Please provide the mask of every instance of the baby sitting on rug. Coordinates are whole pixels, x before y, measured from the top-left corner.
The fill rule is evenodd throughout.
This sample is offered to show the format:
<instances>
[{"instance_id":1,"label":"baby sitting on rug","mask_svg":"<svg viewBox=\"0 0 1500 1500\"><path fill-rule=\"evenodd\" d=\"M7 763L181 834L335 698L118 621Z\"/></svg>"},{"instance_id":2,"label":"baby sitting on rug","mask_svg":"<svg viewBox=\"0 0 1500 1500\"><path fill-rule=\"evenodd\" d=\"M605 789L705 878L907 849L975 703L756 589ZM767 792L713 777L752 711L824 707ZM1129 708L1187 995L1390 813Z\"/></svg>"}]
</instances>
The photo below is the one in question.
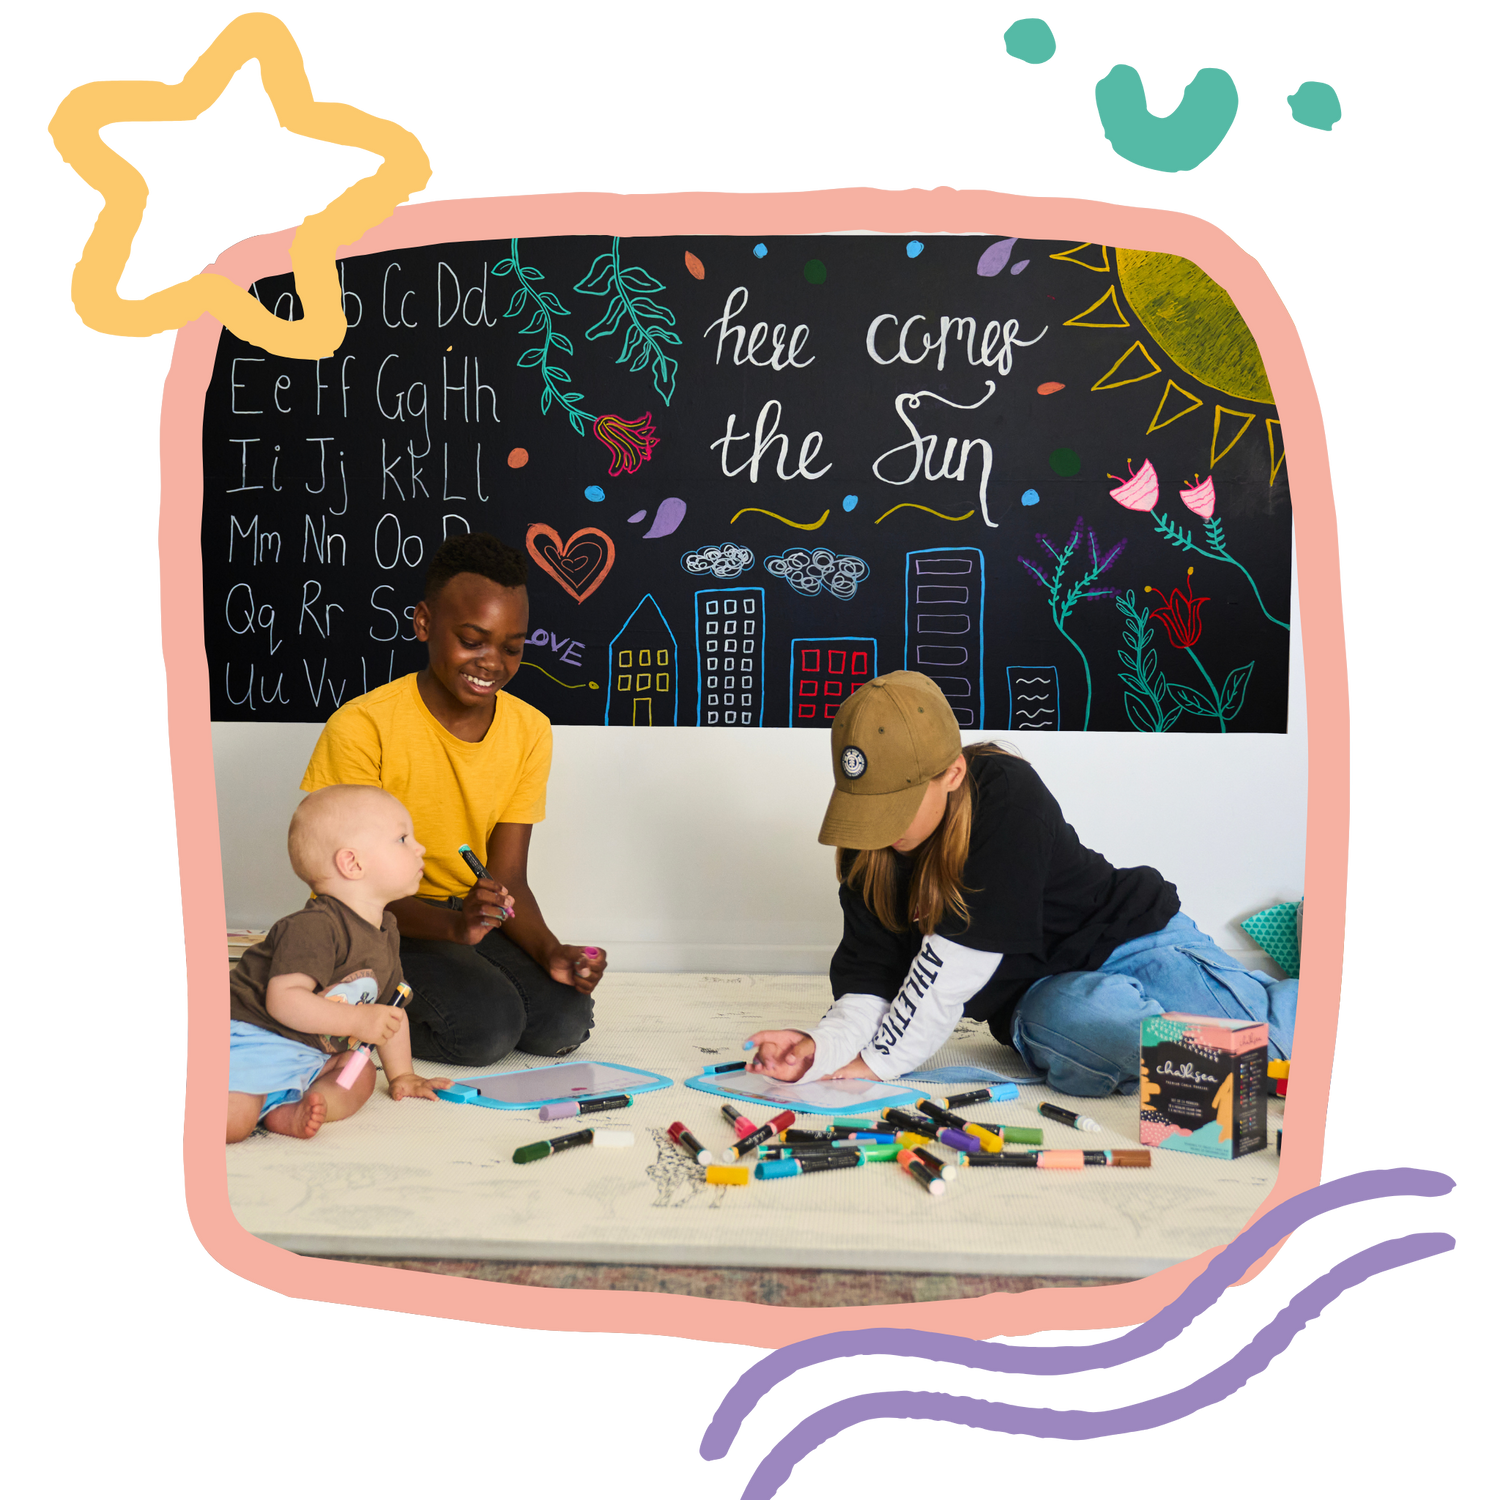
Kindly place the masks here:
<instances>
[{"instance_id":1,"label":"baby sitting on rug","mask_svg":"<svg viewBox=\"0 0 1500 1500\"><path fill-rule=\"evenodd\" d=\"M336 1079L356 1042L375 1046L392 1098L436 1098L434 1090L451 1082L413 1074L407 1018L392 1002L402 976L396 920L385 909L389 902L414 894L422 877L424 848L417 842L409 812L394 796L370 786L333 785L310 794L298 805L288 832L288 851L294 872L316 893L301 910L274 923L264 940L247 951L231 974L231 1048L226 1142L243 1141L259 1123L276 1133L307 1139L326 1121L344 1118L358 1110L373 1092L375 1068L367 1062L345 1088ZM361 990L377 1003L350 1003L326 992L334 985L345 986L356 1000Z\"/></svg>"}]
</instances>

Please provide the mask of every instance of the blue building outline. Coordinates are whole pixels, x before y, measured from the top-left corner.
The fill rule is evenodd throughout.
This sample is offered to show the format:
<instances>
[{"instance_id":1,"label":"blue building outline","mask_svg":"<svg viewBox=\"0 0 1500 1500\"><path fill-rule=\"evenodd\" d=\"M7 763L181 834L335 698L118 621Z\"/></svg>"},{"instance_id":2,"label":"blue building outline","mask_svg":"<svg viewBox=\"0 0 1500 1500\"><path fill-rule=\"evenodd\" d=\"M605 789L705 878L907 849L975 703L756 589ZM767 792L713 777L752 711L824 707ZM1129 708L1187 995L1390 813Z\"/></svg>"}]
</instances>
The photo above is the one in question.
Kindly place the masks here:
<instances>
[{"instance_id":1,"label":"blue building outline","mask_svg":"<svg viewBox=\"0 0 1500 1500\"><path fill-rule=\"evenodd\" d=\"M985 636L984 629L985 597L985 561L983 552L978 547L959 547L950 546L914 550L906 554L904 562L905 608L903 624L903 661L907 670L926 672L926 667L911 661L912 617L916 602L911 589L910 581L913 559L921 556L937 554L972 554L976 560L979 577L979 604L976 619L978 642L978 662L976 674L978 685L978 721L971 728L978 730L986 727L985 662Z\"/></svg>"},{"instance_id":2,"label":"blue building outline","mask_svg":"<svg viewBox=\"0 0 1500 1500\"><path fill-rule=\"evenodd\" d=\"M681 663L681 654L675 635L664 613L651 593L647 593L637 604L610 642L608 659L610 670L606 685L606 702L605 725L610 726L615 678L616 647L618 642L642 608L649 602L656 611L672 643L673 662L672 713L671 725L676 726L678 722L679 686Z\"/></svg>"},{"instance_id":3,"label":"blue building outline","mask_svg":"<svg viewBox=\"0 0 1500 1500\"><path fill-rule=\"evenodd\" d=\"M765 654L767 638L766 630L765 591L763 586L747 585L738 587L732 586L694 591L694 639L696 658L697 699L696 724L700 727L763 727L765 703ZM700 601L709 597L720 597L731 594L739 596L752 593L759 597L759 646L753 657L757 661L758 695L757 717L754 726L704 725L704 675Z\"/></svg>"}]
</instances>

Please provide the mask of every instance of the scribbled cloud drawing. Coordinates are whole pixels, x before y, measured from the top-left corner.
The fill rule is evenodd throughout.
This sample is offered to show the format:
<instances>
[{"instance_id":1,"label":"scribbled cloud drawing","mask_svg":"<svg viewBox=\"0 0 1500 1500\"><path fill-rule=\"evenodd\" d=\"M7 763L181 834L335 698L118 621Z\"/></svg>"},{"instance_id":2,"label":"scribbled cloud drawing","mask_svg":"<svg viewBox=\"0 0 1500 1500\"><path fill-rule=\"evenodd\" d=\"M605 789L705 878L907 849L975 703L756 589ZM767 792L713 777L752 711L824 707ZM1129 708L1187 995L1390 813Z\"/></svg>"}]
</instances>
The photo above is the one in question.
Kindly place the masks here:
<instances>
[{"instance_id":1,"label":"scribbled cloud drawing","mask_svg":"<svg viewBox=\"0 0 1500 1500\"><path fill-rule=\"evenodd\" d=\"M1160 118L1149 111L1140 75L1132 66L1118 65L1096 85L1095 100L1102 127L1116 153L1135 164L1162 172L1191 171L1208 158L1224 139L1237 114L1238 94L1230 74L1215 68L1200 69L1184 90L1180 105L1169 115Z\"/></svg>"},{"instance_id":2,"label":"scribbled cloud drawing","mask_svg":"<svg viewBox=\"0 0 1500 1500\"><path fill-rule=\"evenodd\" d=\"M764 563L766 570L775 576L783 578L796 591L811 598L824 590L843 602L854 598L859 584L870 574L869 564L857 557L837 554L826 548L811 549L794 547L777 556L768 557Z\"/></svg>"},{"instance_id":3,"label":"scribbled cloud drawing","mask_svg":"<svg viewBox=\"0 0 1500 1500\"><path fill-rule=\"evenodd\" d=\"M606 724L643 727L676 725L678 701L678 654L675 636L654 597L649 593L642 598L609 644L609 690L606 702Z\"/></svg>"},{"instance_id":4,"label":"scribbled cloud drawing","mask_svg":"<svg viewBox=\"0 0 1500 1500\"><path fill-rule=\"evenodd\" d=\"M762 722L765 633L765 590L757 586L734 589L703 590L695 594L695 619L698 656L698 724L712 726L757 726Z\"/></svg>"},{"instance_id":5,"label":"scribbled cloud drawing","mask_svg":"<svg viewBox=\"0 0 1500 1500\"><path fill-rule=\"evenodd\" d=\"M651 539L663 537L673 534L680 526L686 514L686 503L678 497L667 497L660 502L650 528L644 534L644 539Z\"/></svg>"},{"instance_id":6,"label":"scribbled cloud drawing","mask_svg":"<svg viewBox=\"0 0 1500 1500\"><path fill-rule=\"evenodd\" d=\"M931 676L949 703L961 728L981 728L985 722L984 659L984 557L978 547L950 547L916 551L906 554L904 667Z\"/></svg>"},{"instance_id":7,"label":"scribbled cloud drawing","mask_svg":"<svg viewBox=\"0 0 1500 1500\"><path fill-rule=\"evenodd\" d=\"M721 582L738 577L755 564L755 555L751 549L732 542L712 544L684 554L681 560L682 567L691 574L710 575Z\"/></svg>"},{"instance_id":8,"label":"scribbled cloud drawing","mask_svg":"<svg viewBox=\"0 0 1500 1500\"><path fill-rule=\"evenodd\" d=\"M581 528L564 543L556 530L548 524L536 523L528 528L525 543L528 552L541 569L580 604L598 588L612 569L615 557L614 543L603 531L592 527Z\"/></svg>"},{"instance_id":9,"label":"scribbled cloud drawing","mask_svg":"<svg viewBox=\"0 0 1500 1500\"><path fill-rule=\"evenodd\" d=\"M284 23L269 14L253 13L232 20L176 85L149 82L99 81L71 90L48 126L61 157L106 200L74 272L71 298L82 321L95 331L138 338L182 327L209 312L237 337L274 355L302 359L326 358L340 346L347 329L335 256L339 247L353 244L428 182L432 169L418 139L400 126L343 104L315 101L298 47ZM117 290L144 214L148 188L138 171L101 141L99 131L110 122L191 121L212 105L241 67L252 59L259 61L262 83L282 127L308 138L363 149L382 156L382 165L301 224L289 252L303 316L294 321L279 318L227 278L207 271L139 300L122 299Z\"/></svg>"},{"instance_id":10,"label":"scribbled cloud drawing","mask_svg":"<svg viewBox=\"0 0 1500 1500\"><path fill-rule=\"evenodd\" d=\"M1006 668L1010 704L1008 729L1013 730L1035 730L1056 731L1060 729L1060 693L1058 673L1056 666L1011 665Z\"/></svg>"},{"instance_id":11,"label":"scribbled cloud drawing","mask_svg":"<svg viewBox=\"0 0 1500 1500\"><path fill-rule=\"evenodd\" d=\"M825 725L833 720L844 699L878 673L877 644L874 638L865 637L795 638L791 644L791 682L789 720L791 727Z\"/></svg>"}]
</instances>

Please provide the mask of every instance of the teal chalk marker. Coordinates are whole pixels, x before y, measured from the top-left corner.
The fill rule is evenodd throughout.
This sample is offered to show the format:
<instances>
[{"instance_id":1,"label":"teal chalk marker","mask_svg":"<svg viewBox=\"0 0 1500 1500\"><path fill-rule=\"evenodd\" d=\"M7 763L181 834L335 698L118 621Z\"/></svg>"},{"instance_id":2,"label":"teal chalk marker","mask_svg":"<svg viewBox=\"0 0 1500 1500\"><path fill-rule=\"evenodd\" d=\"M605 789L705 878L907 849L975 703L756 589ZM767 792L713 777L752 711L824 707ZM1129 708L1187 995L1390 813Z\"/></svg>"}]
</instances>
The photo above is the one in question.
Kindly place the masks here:
<instances>
[{"instance_id":1,"label":"teal chalk marker","mask_svg":"<svg viewBox=\"0 0 1500 1500\"><path fill-rule=\"evenodd\" d=\"M459 846L459 852L463 859L477 879L496 883L468 844L464 843ZM512 905L504 908L500 921L502 922L515 913Z\"/></svg>"}]
</instances>

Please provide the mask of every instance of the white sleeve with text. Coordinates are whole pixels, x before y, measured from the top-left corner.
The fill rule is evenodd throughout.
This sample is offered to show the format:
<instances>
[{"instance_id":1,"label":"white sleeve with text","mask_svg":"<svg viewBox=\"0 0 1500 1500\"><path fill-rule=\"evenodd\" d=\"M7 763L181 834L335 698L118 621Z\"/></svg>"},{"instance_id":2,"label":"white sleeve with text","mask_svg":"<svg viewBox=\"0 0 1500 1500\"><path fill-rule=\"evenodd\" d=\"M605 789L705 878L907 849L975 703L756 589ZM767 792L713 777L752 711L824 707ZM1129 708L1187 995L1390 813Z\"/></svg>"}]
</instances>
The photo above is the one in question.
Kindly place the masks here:
<instances>
[{"instance_id":1,"label":"white sleeve with text","mask_svg":"<svg viewBox=\"0 0 1500 1500\"><path fill-rule=\"evenodd\" d=\"M861 1049L861 1057L882 1080L889 1081L921 1066L946 1042L962 1014L964 1005L991 979L1004 955L968 948L936 934L925 939L898 994L878 1022L867 1045Z\"/></svg>"},{"instance_id":2,"label":"white sleeve with text","mask_svg":"<svg viewBox=\"0 0 1500 1500\"><path fill-rule=\"evenodd\" d=\"M804 1077L806 1082L821 1079L852 1061L871 1041L879 1024L892 1003L877 996L865 994L847 994L837 999L811 1034L815 1043L813 1062Z\"/></svg>"}]
</instances>

